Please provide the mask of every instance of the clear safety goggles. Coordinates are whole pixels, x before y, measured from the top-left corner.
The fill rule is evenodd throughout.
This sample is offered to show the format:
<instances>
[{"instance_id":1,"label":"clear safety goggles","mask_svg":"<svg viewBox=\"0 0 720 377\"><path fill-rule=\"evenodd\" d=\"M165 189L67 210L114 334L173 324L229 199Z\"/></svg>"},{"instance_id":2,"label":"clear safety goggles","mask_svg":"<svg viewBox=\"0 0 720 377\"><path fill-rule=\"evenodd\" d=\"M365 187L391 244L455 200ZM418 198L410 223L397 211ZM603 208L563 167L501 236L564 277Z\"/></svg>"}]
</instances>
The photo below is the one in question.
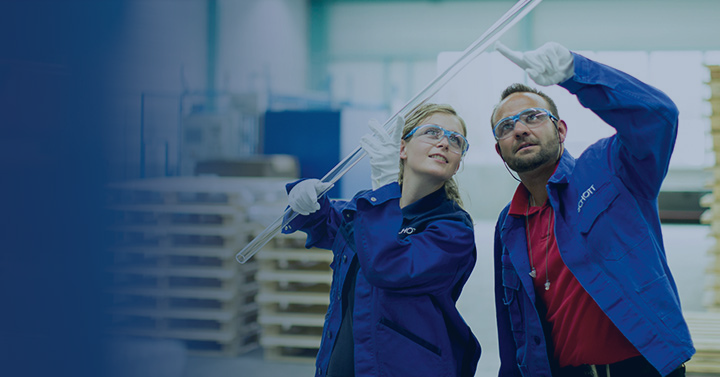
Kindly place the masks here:
<instances>
[{"instance_id":1,"label":"clear safety goggles","mask_svg":"<svg viewBox=\"0 0 720 377\"><path fill-rule=\"evenodd\" d=\"M529 108L513 116L507 117L502 119L496 123L493 129L494 136L496 140L500 140L505 139L511 136L514 130L516 122L519 121L529 128L535 128L539 126L549 119L557 122L557 118L551 114L549 110L541 108Z\"/></svg>"},{"instance_id":2,"label":"clear safety goggles","mask_svg":"<svg viewBox=\"0 0 720 377\"><path fill-rule=\"evenodd\" d=\"M414 135L420 141L431 144L435 144L445 137L447 137L449 148L450 151L457 154L464 155L469 148L469 144L465 137L459 133L453 131L449 131L435 124L424 124L416 127L402 139L404 140L409 138Z\"/></svg>"}]
</instances>

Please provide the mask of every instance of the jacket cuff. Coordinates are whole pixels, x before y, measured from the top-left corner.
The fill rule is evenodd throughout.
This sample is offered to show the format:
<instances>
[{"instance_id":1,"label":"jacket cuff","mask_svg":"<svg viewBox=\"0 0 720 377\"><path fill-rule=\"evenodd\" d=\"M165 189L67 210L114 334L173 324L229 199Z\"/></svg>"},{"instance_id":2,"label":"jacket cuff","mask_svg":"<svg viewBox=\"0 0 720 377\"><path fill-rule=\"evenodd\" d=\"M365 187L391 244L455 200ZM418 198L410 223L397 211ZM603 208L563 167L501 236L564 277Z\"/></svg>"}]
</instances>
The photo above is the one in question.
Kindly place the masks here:
<instances>
[{"instance_id":1,"label":"jacket cuff","mask_svg":"<svg viewBox=\"0 0 720 377\"><path fill-rule=\"evenodd\" d=\"M570 93L575 94L587 84L582 82L580 77L582 72L586 72L586 69L584 67L587 63L587 58L573 52L572 53L573 56L574 72L573 76L563 82L558 84L568 90Z\"/></svg>"},{"instance_id":2,"label":"jacket cuff","mask_svg":"<svg viewBox=\"0 0 720 377\"><path fill-rule=\"evenodd\" d=\"M290 234L296 231L301 229L310 219L316 213L308 215L307 216L298 214L293 220L288 222L288 216L286 215L283 220L284 225L281 229L281 233L286 234ZM286 190L287 194L299 183L307 179L303 178L286 184ZM291 207L287 206L286 211Z\"/></svg>"}]
</instances>

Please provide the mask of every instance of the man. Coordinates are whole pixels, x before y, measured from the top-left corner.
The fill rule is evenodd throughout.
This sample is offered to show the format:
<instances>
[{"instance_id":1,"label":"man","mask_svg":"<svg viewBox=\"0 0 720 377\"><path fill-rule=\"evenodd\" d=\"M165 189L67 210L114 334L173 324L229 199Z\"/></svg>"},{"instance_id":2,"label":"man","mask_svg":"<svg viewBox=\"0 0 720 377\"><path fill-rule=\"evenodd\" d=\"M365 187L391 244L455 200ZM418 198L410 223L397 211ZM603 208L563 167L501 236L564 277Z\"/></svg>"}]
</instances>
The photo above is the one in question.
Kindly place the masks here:
<instances>
[{"instance_id":1,"label":"man","mask_svg":"<svg viewBox=\"0 0 720 377\"><path fill-rule=\"evenodd\" d=\"M491 117L497 152L510 169L516 172L521 181L511 201L500 214L495 232L495 293L501 366L499 376L685 376L684 364L695 352L682 313L677 289L666 261L657 206L657 197L667 170L677 133L678 113L676 106L665 94L624 73L575 54L557 43L549 43L534 51L519 54L498 43L497 50L524 70L538 84L544 86L558 84L577 96L579 102L616 129L617 133L590 146L576 159L562 147L569 127L559 116L554 102L542 92L521 84L513 84L505 90Z\"/></svg>"}]
</instances>

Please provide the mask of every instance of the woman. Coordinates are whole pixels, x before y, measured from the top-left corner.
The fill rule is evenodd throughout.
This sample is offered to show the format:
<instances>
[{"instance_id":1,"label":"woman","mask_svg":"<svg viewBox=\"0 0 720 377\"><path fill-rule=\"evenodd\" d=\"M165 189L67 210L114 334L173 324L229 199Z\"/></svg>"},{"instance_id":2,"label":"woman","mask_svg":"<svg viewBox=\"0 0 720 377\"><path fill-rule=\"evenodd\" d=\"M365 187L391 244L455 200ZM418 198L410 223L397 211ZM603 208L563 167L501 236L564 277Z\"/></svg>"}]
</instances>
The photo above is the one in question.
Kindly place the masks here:
<instances>
[{"instance_id":1,"label":"woman","mask_svg":"<svg viewBox=\"0 0 720 377\"><path fill-rule=\"evenodd\" d=\"M403 135L399 143L377 125L371 125L375 135L364 137L360 145L370 154L374 189L360 192L349 202L316 197L329 185L313 178L288 185L290 206L300 215L283 229L287 233L300 230L308 234L306 246L332 249L335 257L331 265L334 272L322 341L316 363L316 376L473 376L480 354L480 345L454 306L475 264L476 256L472 219L462 208L457 186L453 178L468 147L465 124L452 107L445 105L427 104L416 108L404 123L401 118L392 135ZM374 173L389 162L399 158L399 174L394 177Z\"/></svg>"}]
</instances>

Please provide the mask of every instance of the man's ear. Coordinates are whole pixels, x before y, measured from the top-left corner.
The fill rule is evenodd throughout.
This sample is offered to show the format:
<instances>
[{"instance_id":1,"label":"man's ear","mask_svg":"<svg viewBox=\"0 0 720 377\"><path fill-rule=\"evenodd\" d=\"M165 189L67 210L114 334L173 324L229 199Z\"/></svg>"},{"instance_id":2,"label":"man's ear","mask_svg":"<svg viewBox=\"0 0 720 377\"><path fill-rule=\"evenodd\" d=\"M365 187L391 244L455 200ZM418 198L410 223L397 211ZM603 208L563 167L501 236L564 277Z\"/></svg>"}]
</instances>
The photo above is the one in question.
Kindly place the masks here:
<instances>
[{"instance_id":1,"label":"man's ear","mask_svg":"<svg viewBox=\"0 0 720 377\"><path fill-rule=\"evenodd\" d=\"M406 147L406 142L405 140L401 140L400 153L400 159L403 160L407 158Z\"/></svg>"},{"instance_id":2,"label":"man's ear","mask_svg":"<svg viewBox=\"0 0 720 377\"><path fill-rule=\"evenodd\" d=\"M504 158L503 157L498 143L495 144L495 149L497 153L501 158L504 162Z\"/></svg>"},{"instance_id":3,"label":"man's ear","mask_svg":"<svg viewBox=\"0 0 720 377\"><path fill-rule=\"evenodd\" d=\"M559 120L557 123L557 127L556 127L558 134L559 141L560 143L564 143L564 141L567 135L567 125L563 120Z\"/></svg>"}]
</instances>

